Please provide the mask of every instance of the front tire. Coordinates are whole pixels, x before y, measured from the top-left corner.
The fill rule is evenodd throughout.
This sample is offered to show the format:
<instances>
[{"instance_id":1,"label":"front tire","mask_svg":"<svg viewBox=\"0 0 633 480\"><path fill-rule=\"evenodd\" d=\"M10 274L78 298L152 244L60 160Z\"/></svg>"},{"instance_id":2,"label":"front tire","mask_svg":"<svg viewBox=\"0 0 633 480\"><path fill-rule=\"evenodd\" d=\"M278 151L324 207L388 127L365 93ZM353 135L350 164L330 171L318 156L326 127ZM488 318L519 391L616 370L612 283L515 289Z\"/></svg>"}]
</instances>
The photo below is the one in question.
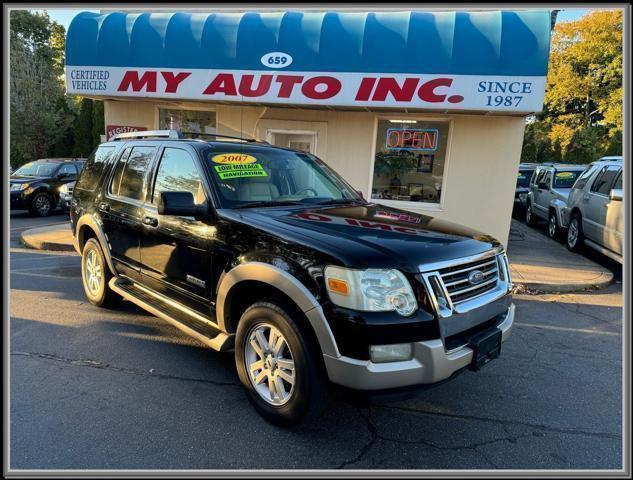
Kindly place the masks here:
<instances>
[{"instance_id":1,"label":"front tire","mask_svg":"<svg viewBox=\"0 0 633 480\"><path fill-rule=\"evenodd\" d=\"M551 211L549 215L547 231L548 236L552 239L556 240L559 238L561 230L559 226L557 216L555 211Z\"/></svg>"},{"instance_id":2,"label":"front tire","mask_svg":"<svg viewBox=\"0 0 633 480\"><path fill-rule=\"evenodd\" d=\"M239 379L246 390L249 400L261 415L274 424L287 426L318 417L327 403L327 381L318 347L302 329L299 323L292 316L279 306L268 302L259 302L250 306L241 317L237 329L235 347L235 360Z\"/></svg>"},{"instance_id":3,"label":"front tire","mask_svg":"<svg viewBox=\"0 0 633 480\"><path fill-rule=\"evenodd\" d=\"M100 245L95 238L89 238L82 251L82 263L81 267L82 277L82 282L85 294L90 303L99 307L107 308L111 308L116 306L120 303L121 297L109 288L109 281L113 276L109 269Z\"/></svg>"},{"instance_id":4,"label":"front tire","mask_svg":"<svg viewBox=\"0 0 633 480\"><path fill-rule=\"evenodd\" d=\"M51 214L54 207L54 203L52 197L46 192L38 192L32 197L29 209L30 213L35 216L41 217L45 217Z\"/></svg>"},{"instance_id":5,"label":"front tire","mask_svg":"<svg viewBox=\"0 0 633 480\"><path fill-rule=\"evenodd\" d=\"M567 232L567 240L566 242L568 250L572 251L577 253L581 251L584 244L584 236L582 226L582 219L580 214L576 213L572 215Z\"/></svg>"}]
</instances>

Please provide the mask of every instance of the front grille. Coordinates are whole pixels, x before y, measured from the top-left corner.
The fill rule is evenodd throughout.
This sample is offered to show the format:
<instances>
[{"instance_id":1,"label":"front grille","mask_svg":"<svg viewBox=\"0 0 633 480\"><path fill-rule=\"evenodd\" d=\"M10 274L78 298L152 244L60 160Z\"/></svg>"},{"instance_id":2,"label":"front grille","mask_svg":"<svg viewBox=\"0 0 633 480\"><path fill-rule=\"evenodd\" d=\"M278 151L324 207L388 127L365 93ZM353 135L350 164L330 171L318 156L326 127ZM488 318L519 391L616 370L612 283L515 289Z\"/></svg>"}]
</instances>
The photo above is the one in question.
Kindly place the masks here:
<instances>
[{"instance_id":1,"label":"front grille","mask_svg":"<svg viewBox=\"0 0 633 480\"><path fill-rule=\"evenodd\" d=\"M472 262L453 266L438 270L440 275L453 304L458 304L472 299L488 292L496 288L499 277L498 265L496 256L491 256L484 259ZM468 277L475 270L481 271L483 275L483 280L476 284L471 283Z\"/></svg>"}]
</instances>

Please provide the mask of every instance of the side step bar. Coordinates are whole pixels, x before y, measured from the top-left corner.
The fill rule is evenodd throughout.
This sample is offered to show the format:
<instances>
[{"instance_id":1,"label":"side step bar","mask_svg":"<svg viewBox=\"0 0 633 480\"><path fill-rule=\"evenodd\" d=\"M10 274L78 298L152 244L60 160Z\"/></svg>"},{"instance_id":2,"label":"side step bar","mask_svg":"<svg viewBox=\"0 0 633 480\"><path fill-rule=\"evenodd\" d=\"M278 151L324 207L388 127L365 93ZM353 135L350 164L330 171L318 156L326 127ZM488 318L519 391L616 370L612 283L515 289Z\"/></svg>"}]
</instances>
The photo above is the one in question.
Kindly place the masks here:
<instances>
[{"instance_id":1,"label":"side step bar","mask_svg":"<svg viewBox=\"0 0 633 480\"><path fill-rule=\"evenodd\" d=\"M221 332L215 323L205 318L201 315L154 292L131 281L118 277L113 277L109 283L110 288L121 296L145 310L173 325L185 333L217 351L227 351L234 347L234 335Z\"/></svg>"}]
</instances>

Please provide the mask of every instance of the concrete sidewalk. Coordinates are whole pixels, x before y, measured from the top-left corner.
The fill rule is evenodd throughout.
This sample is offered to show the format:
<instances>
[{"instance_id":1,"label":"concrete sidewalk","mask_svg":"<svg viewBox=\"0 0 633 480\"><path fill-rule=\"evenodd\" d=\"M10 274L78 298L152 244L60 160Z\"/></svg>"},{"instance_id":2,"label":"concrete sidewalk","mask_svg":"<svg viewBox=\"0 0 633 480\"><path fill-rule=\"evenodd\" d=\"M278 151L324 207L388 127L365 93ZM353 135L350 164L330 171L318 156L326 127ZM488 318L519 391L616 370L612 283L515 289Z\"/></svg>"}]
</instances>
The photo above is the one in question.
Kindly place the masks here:
<instances>
[{"instance_id":1,"label":"concrete sidewalk","mask_svg":"<svg viewBox=\"0 0 633 480\"><path fill-rule=\"evenodd\" d=\"M613 281L613 274L607 269L593 262L582 255L569 252L565 246L548 238L543 234L513 219L511 227L508 251L512 276L514 283L532 290L551 292L564 292L579 291L606 287ZM28 247L41 250L74 251L69 223L27 230L22 233L22 242Z\"/></svg>"},{"instance_id":2,"label":"concrete sidewalk","mask_svg":"<svg viewBox=\"0 0 633 480\"><path fill-rule=\"evenodd\" d=\"M26 247L41 250L64 251L74 251L72 234L69 223L66 223L57 225L35 228L27 230L21 233L21 238L22 242Z\"/></svg>"},{"instance_id":3,"label":"concrete sidewalk","mask_svg":"<svg viewBox=\"0 0 633 480\"><path fill-rule=\"evenodd\" d=\"M529 289L550 292L567 292L603 288L609 285L613 280L612 272L582 255L568 251L565 245L549 238L542 233L512 218L508 249L508 254L513 282Z\"/></svg>"}]
</instances>

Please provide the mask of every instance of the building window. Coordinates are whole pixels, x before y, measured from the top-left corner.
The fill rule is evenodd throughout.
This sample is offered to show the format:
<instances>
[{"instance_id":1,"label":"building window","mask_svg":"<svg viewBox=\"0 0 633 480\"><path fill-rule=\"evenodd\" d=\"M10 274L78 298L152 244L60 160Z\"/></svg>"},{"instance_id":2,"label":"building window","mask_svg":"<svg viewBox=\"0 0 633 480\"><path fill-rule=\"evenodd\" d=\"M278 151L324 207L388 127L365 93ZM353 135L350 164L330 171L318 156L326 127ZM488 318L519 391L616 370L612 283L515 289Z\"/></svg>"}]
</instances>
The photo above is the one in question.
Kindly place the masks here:
<instances>
[{"instance_id":1,"label":"building window","mask_svg":"<svg viewBox=\"0 0 633 480\"><path fill-rule=\"evenodd\" d=\"M168 109L159 108L159 129L173 129L185 132L202 133L208 133L210 134L217 133L216 112L212 111L182 110Z\"/></svg>"},{"instance_id":2,"label":"building window","mask_svg":"<svg viewBox=\"0 0 633 480\"><path fill-rule=\"evenodd\" d=\"M372 191L371 198L430 203L440 203L442 186L446 157L449 122L389 119L378 121Z\"/></svg>"}]
</instances>

